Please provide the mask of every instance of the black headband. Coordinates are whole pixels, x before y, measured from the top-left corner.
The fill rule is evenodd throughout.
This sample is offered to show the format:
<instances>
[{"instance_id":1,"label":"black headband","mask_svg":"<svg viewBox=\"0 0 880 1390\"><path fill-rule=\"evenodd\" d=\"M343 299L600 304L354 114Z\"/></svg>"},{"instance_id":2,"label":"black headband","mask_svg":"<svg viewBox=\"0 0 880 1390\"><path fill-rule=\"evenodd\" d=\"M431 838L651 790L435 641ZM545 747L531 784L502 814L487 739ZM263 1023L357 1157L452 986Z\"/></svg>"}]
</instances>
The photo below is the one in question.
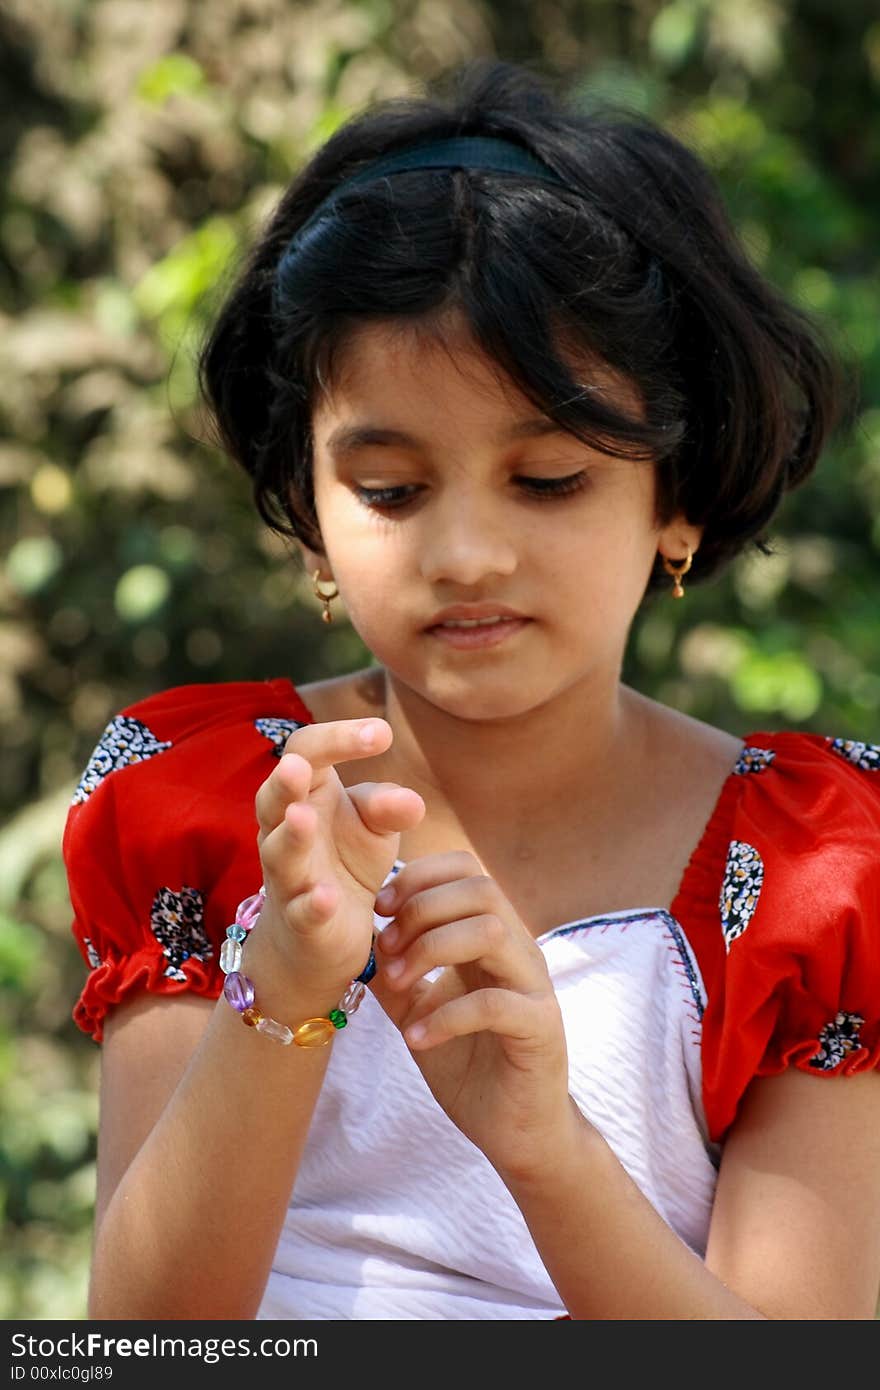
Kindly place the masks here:
<instances>
[{"instance_id":1,"label":"black headband","mask_svg":"<svg viewBox=\"0 0 880 1390\"><path fill-rule=\"evenodd\" d=\"M494 137L462 136L419 143L380 157L344 180L326 197L294 235L282 256L277 269L277 282L281 281L307 230L353 187L400 171L428 168L468 168L520 174L566 186L565 180L540 160L516 143Z\"/></svg>"}]
</instances>

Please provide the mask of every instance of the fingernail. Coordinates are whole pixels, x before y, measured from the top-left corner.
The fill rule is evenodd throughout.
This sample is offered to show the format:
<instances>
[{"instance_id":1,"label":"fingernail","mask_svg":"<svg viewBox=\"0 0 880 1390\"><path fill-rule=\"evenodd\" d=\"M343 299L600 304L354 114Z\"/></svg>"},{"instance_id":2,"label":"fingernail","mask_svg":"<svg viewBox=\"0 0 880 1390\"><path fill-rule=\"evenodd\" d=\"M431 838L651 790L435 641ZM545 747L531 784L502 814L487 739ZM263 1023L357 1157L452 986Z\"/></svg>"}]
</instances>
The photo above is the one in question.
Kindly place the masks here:
<instances>
[{"instance_id":1,"label":"fingernail","mask_svg":"<svg viewBox=\"0 0 880 1390\"><path fill-rule=\"evenodd\" d=\"M380 933L378 938L381 942L384 949L392 949L400 937L399 927L394 926L389 926Z\"/></svg>"},{"instance_id":2,"label":"fingernail","mask_svg":"<svg viewBox=\"0 0 880 1390\"><path fill-rule=\"evenodd\" d=\"M406 1039L413 1042L417 1042L421 1040L425 1037L427 1030L426 1026L421 1023L416 1023L406 1029L405 1034Z\"/></svg>"},{"instance_id":3,"label":"fingernail","mask_svg":"<svg viewBox=\"0 0 880 1390\"><path fill-rule=\"evenodd\" d=\"M382 909L391 907L395 898L395 891L393 887L389 886L383 888L377 895L375 901L376 907Z\"/></svg>"},{"instance_id":4,"label":"fingernail","mask_svg":"<svg viewBox=\"0 0 880 1390\"><path fill-rule=\"evenodd\" d=\"M376 726L372 724L368 724L361 727L358 736L361 743L367 746L373 742L376 735Z\"/></svg>"},{"instance_id":5,"label":"fingernail","mask_svg":"<svg viewBox=\"0 0 880 1390\"><path fill-rule=\"evenodd\" d=\"M392 979L400 976L403 972L405 968L405 961L398 959L385 964L385 974Z\"/></svg>"}]
</instances>

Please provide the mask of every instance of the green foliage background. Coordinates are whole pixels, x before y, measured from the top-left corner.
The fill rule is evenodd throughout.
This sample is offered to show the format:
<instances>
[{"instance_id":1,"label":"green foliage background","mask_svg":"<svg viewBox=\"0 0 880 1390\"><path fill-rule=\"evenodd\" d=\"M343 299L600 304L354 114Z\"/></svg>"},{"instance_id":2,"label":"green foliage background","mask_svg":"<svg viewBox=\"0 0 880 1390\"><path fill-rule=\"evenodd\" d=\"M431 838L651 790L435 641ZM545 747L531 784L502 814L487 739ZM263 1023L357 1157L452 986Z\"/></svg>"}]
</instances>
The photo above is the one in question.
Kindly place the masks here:
<instances>
[{"instance_id":1,"label":"green foliage background","mask_svg":"<svg viewBox=\"0 0 880 1390\"><path fill-rule=\"evenodd\" d=\"M545 0L311 0L7 0L0 4L0 78L3 84L0 204L0 722L0 986L0 1189L5 1229L0 1277L0 1317L83 1318L93 1202L98 1050L69 1020L84 968L74 947L59 840L73 787L107 721L124 704L170 684L287 675L301 682L366 664L370 656L344 621L327 629L290 553L259 526L246 482L206 444L194 401L192 353L214 291L292 172L347 114L375 98L406 92L473 55L493 54L578 78L584 96L605 91L651 113L701 152L717 175L752 256L778 285L823 322L859 385L855 423L778 518L775 556L745 558L715 585L689 591L684 604L653 602L637 620L626 676L640 689L734 732L788 726L876 741L880 703L880 292L875 245L880 196L880 25L874 0Z\"/></svg>"}]
</instances>

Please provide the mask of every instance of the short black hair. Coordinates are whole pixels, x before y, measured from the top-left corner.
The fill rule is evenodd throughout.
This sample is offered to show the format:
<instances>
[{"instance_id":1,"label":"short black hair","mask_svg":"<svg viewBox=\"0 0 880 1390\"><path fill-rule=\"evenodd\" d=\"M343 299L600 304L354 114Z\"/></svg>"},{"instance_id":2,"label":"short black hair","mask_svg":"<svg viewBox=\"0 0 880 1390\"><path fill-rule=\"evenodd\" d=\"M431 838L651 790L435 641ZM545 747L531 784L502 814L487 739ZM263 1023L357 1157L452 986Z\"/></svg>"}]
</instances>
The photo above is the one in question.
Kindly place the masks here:
<instances>
[{"instance_id":1,"label":"short black hair","mask_svg":"<svg viewBox=\"0 0 880 1390\"><path fill-rule=\"evenodd\" d=\"M252 478L256 506L269 527L324 553L314 504L311 418L316 399L349 332L371 321L441 329L450 310L464 315L474 342L541 411L588 444L656 464L658 523L680 513L705 530L690 578L707 578L752 540L766 551L764 531L787 490L805 480L842 413L844 376L818 326L765 280L744 252L709 169L685 145L641 113L608 104L588 108L549 78L521 65L487 59L468 62L425 94L375 103L342 125L293 180L227 296L202 348L199 378L222 445ZM527 175L452 169L410 170L356 185L319 217L279 283L278 266L292 238L339 183L378 157L421 140L469 134L500 137L521 145L564 179L566 188ZM644 418L628 418L574 378L563 351L607 364L638 386ZM648 588L667 583L658 560Z\"/></svg>"}]
</instances>

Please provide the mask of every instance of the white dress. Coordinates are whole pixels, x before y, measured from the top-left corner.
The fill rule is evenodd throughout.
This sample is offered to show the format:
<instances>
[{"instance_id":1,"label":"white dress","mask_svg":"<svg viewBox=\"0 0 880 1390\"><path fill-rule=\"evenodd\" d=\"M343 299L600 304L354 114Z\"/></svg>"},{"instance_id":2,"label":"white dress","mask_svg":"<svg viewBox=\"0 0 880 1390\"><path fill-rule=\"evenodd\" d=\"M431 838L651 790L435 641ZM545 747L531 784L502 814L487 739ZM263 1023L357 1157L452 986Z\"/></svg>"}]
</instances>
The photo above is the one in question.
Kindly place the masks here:
<instances>
[{"instance_id":1,"label":"white dress","mask_svg":"<svg viewBox=\"0 0 880 1390\"><path fill-rule=\"evenodd\" d=\"M358 1012L334 1046L258 1319L551 1319L566 1314L516 1204L484 1155L458 1130L436 1103L397 1030L369 991ZM705 1250L720 1151L708 1139L701 1101L700 1040L705 997L696 961L680 925L663 909L641 909L565 924L539 937L563 1014L569 1057L570 1092L588 1120L600 1131L634 1181L684 1243L701 1256ZM390 919L376 917L377 931Z\"/></svg>"}]
</instances>

